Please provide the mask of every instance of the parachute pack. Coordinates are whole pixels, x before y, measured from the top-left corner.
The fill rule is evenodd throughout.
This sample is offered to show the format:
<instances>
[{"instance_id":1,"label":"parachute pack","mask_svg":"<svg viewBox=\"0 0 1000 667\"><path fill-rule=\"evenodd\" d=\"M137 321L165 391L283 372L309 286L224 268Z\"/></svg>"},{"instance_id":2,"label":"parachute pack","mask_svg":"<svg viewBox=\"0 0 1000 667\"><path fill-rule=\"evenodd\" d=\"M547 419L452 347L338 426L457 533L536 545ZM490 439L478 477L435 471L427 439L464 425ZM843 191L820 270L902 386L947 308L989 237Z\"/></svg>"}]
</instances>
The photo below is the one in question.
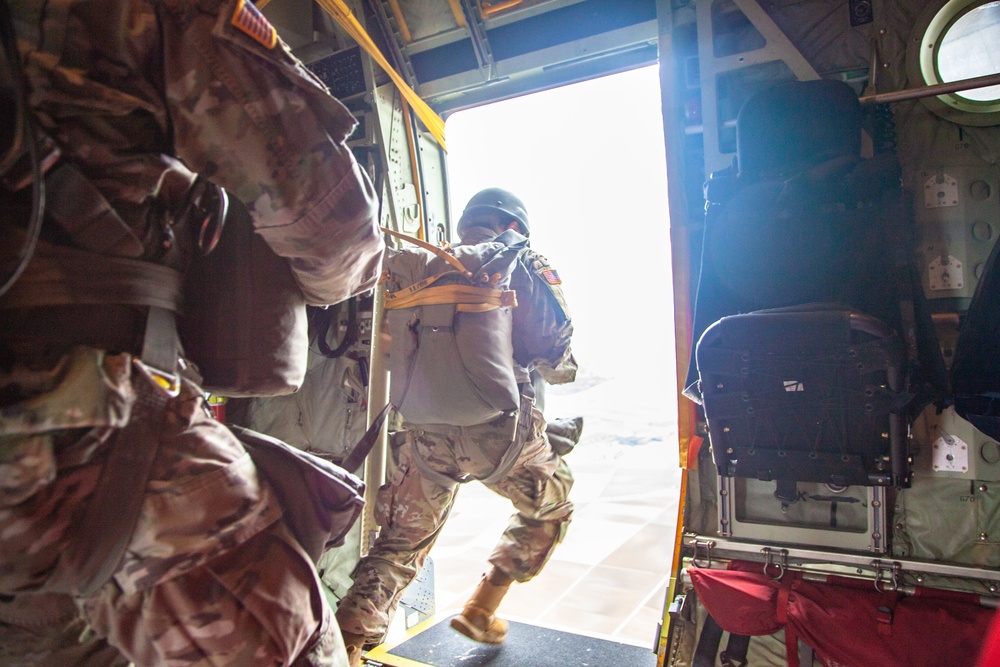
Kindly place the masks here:
<instances>
[{"instance_id":1,"label":"parachute pack","mask_svg":"<svg viewBox=\"0 0 1000 667\"><path fill-rule=\"evenodd\" d=\"M390 230L384 230L420 247L387 250L384 264L387 284L386 308L392 343L389 368L393 378L389 400L408 422L416 424L447 424L457 426L481 424L519 409L520 393L514 371L512 332L512 309L517 306L516 293L510 289L511 276L519 256L528 246L527 238L509 229L492 240L474 245L463 245L445 250Z\"/></svg>"}]
</instances>

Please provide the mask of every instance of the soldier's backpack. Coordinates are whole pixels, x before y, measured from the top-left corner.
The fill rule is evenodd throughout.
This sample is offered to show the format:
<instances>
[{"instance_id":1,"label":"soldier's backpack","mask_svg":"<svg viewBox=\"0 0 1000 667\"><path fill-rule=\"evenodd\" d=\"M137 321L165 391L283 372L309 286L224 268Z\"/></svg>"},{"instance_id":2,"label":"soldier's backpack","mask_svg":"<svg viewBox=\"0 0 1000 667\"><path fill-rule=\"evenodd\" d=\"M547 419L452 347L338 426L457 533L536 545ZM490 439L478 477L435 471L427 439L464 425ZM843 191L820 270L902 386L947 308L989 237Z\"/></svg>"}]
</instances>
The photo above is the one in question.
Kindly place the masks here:
<instances>
[{"instance_id":1,"label":"soldier's backpack","mask_svg":"<svg viewBox=\"0 0 1000 667\"><path fill-rule=\"evenodd\" d=\"M194 362L202 378L201 387L214 394L233 397L286 395L297 391L305 379L308 353L308 331L306 303L286 259L277 255L254 229L250 214L240 201L231 198L226 212L221 214L225 221L217 247L208 254L196 253L185 278L183 311L178 319L178 329L186 358Z\"/></svg>"},{"instance_id":2,"label":"soldier's backpack","mask_svg":"<svg viewBox=\"0 0 1000 667\"><path fill-rule=\"evenodd\" d=\"M384 263L387 274L386 306L389 328L392 339L390 358L391 386L390 401L408 422L416 424L447 424L457 426L481 424L518 410L522 399L514 373L512 330L512 309L517 306L516 295L510 288L511 275L521 253L528 247L528 239L509 229L490 241L474 245L462 245L446 250L403 236L420 247L387 251Z\"/></svg>"}]
</instances>

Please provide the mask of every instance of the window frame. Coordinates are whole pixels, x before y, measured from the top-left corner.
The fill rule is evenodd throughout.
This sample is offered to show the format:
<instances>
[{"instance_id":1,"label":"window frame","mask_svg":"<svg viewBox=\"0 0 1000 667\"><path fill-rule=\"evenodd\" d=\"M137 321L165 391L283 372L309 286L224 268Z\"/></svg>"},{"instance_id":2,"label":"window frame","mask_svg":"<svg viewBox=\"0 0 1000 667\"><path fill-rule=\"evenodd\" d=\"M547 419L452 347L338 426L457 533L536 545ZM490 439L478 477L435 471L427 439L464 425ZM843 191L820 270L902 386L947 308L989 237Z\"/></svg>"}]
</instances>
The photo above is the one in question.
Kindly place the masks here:
<instances>
[{"instance_id":1,"label":"window frame","mask_svg":"<svg viewBox=\"0 0 1000 667\"><path fill-rule=\"evenodd\" d=\"M998 0L950 0L938 9L930 7L916 23L912 32L907 55L909 79L913 82L922 82L927 85L944 83L940 74L938 62L942 39L955 24L974 10ZM946 119L960 124L978 126L1000 125L1000 95L991 100L979 101L963 97L958 93L947 93L934 97L923 98L921 102L932 112Z\"/></svg>"}]
</instances>

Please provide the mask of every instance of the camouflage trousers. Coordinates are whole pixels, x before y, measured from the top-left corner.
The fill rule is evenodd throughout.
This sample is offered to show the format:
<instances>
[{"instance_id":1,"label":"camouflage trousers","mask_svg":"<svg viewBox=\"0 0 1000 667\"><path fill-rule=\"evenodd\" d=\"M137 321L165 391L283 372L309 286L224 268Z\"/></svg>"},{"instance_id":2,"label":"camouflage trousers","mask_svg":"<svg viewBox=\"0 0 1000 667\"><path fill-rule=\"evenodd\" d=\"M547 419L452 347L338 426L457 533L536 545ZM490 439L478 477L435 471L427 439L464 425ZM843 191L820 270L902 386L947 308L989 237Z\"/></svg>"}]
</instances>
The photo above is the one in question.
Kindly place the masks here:
<instances>
[{"instance_id":1,"label":"camouflage trousers","mask_svg":"<svg viewBox=\"0 0 1000 667\"><path fill-rule=\"evenodd\" d=\"M0 662L5 665L115 665L130 661L140 666L207 665L347 665L342 640L313 564L281 519L282 510L238 440L212 417L197 386L187 383L167 402L159 436L159 447L141 502L141 510L125 554L111 580L88 597L71 597L73 578L63 555L78 547L69 528L87 506L117 431L128 423L139 382L150 381L128 355L109 355L82 347L45 372L20 368L0 375L0 395L18 394L21 398L0 408ZM46 620L53 604L61 612L71 605L77 613ZM5 602L16 612L4 616ZM50 605L31 603L49 597Z\"/></svg>"},{"instance_id":2,"label":"camouflage trousers","mask_svg":"<svg viewBox=\"0 0 1000 667\"><path fill-rule=\"evenodd\" d=\"M337 608L337 620L343 631L366 637L372 642L382 641L405 587L416 577L447 519L460 486L459 479L466 475L479 479L489 478L509 446L511 427L498 422L472 427L423 428L407 431L405 442L393 451L395 467L388 482L379 489L375 511L381 529L375 544L354 570L354 584ZM487 487L512 501L516 511L488 561L516 581L525 582L538 574L562 538L574 508L567 498L573 483L570 468L552 449L544 435L545 423L541 413L533 409L531 430L521 453L509 473ZM414 450L423 459L419 464L414 462ZM430 476L420 469L425 466L433 472Z\"/></svg>"},{"instance_id":3,"label":"camouflage trousers","mask_svg":"<svg viewBox=\"0 0 1000 667\"><path fill-rule=\"evenodd\" d=\"M69 595L50 593L46 594L23 594L15 596L0 596L0 665L7 667L53 667L62 666L85 667L128 667L131 663L119 651L88 631L86 622L81 616L73 598Z\"/></svg>"}]
</instances>

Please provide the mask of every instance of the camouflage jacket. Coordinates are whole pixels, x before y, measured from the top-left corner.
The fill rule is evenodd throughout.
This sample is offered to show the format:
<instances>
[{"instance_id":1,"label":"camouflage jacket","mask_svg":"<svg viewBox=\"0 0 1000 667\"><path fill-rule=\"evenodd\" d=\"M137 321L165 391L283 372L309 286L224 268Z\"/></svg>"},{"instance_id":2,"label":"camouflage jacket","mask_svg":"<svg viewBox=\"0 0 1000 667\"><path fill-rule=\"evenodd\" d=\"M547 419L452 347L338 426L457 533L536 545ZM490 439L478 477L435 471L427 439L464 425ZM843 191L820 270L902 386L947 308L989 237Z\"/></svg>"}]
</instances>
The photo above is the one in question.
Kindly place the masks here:
<instances>
[{"instance_id":1,"label":"camouflage jacket","mask_svg":"<svg viewBox=\"0 0 1000 667\"><path fill-rule=\"evenodd\" d=\"M163 211L179 210L196 172L225 188L248 206L257 230L277 254L287 258L309 303L331 304L375 285L383 244L376 225L373 189L344 144L356 120L295 57L249 0L11 0L20 51L23 55L34 117L60 147L63 160L73 165L97 188L121 219L125 239L105 252L155 261L163 239Z\"/></svg>"}]
</instances>

